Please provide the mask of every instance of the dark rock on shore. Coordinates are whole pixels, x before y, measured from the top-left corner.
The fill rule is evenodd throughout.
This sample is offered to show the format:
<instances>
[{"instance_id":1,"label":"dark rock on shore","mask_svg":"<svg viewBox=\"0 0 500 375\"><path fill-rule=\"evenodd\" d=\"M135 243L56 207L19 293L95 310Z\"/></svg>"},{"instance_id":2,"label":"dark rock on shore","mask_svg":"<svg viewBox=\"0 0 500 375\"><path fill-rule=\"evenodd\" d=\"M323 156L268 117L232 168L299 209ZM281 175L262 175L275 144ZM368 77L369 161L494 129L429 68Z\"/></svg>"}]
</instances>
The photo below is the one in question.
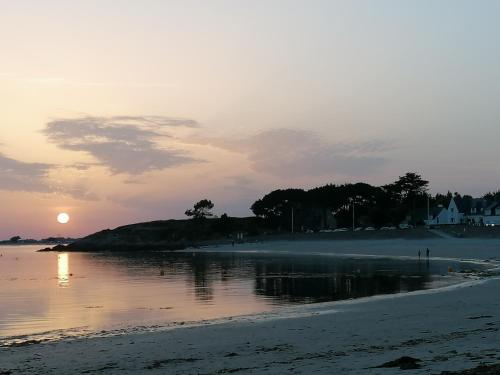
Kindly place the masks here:
<instances>
[{"instance_id":1,"label":"dark rock on shore","mask_svg":"<svg viewBox=\"0 0 500 375\"><path fill-rule=\"evenodd\" d=\"M394 368L398 367L402 370L404 370L417 369L421 367L419 363L422 360L407 356L403 356L395 360L387 362L374 368Z\"/></svg>"},{"instance_id":2,"label":"dark rock on shore","mask_svg":"<svg viewBox=\"0 0 500 375\"><path fill-rule=\"evenodd\" d=\"M53 247L52 248L48 247L37 251L41 252L47 252L51 251L58 252L62 252L67 251L67 246L65 245L57 245Z\"/></svg>"}]
</instances>

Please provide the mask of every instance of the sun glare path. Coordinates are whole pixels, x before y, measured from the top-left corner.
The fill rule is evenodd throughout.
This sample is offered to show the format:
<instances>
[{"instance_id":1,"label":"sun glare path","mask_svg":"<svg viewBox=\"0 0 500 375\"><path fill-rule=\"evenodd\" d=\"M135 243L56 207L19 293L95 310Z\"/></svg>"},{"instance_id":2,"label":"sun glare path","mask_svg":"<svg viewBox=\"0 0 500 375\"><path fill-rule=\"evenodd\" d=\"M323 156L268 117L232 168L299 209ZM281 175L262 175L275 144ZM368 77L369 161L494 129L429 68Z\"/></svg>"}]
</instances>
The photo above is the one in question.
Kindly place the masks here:
<instances>
[{"instance_id":1,"label":"sun glare path","mask_svg":"<svg viewBox=\"0 0 500 375\"><path fill-rule=\"evenodd\" d=\"M58 255L58 280L59 286L64 287L68 286L69 282L69 256L67 253L63 253Z\"/></svg>"}]
</instances>

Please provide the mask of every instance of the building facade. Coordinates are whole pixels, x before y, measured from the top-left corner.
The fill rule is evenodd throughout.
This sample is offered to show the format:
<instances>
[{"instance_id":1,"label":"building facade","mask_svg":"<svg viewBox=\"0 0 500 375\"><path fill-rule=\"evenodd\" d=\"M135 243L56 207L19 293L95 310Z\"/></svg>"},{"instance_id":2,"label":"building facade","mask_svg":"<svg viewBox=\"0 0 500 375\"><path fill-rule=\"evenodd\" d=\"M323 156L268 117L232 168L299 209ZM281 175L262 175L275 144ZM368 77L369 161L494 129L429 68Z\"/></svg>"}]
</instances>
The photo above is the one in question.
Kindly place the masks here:
<instances>
[{"instance_id":1,"label":"building facade","mask_svg":"<svg viewBox=\"0 0 500 375\"><path fill-rule=\"evenodd\" d=\"M431 210L428 220L425 220L426 225L454 225L461 224L476 225L480 226L484 225L489 226L500 226L500 202L489 203L482 199L472 199L467 206L458 198L452 197L447 207L438 207Z\"/></svg>"}]
</instances>

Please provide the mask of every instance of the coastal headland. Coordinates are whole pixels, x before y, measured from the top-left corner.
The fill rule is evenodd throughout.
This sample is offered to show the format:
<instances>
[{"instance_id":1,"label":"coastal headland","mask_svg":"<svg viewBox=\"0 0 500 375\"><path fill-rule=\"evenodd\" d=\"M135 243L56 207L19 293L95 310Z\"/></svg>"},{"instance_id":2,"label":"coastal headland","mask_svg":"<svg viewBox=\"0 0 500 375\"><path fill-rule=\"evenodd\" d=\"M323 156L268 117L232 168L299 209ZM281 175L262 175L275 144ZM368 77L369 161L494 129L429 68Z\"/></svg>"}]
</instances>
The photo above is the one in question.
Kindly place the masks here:
<instances>
[{"instance_id":1,"label":"coastal headland","mask_svg":"<svg viewBox=\"0 0 500 375\"><path fill-rule=\"evenodd\" d=\"M266 228L263 221L255 216L246 218L239 218L191 220L171 220L147 222L127 225L112 229L103 230L74 241L66 245L58 245L42 249L42 251L83 251L87 252L98 251L152 251L179 250L194 247L244 243L292 240L297 241L324 240L340 241L355 240L381 240L398 239L417 240L445 238L470 239L474 238L493 239L500 239L500 227L479 227L458 225L450 226L442 226L436 229L429 229L423 226L411 229L376 230L312 232L308 233L302 232L291 233L286 231L271 231Z\"/></svg>"}]
</instances>

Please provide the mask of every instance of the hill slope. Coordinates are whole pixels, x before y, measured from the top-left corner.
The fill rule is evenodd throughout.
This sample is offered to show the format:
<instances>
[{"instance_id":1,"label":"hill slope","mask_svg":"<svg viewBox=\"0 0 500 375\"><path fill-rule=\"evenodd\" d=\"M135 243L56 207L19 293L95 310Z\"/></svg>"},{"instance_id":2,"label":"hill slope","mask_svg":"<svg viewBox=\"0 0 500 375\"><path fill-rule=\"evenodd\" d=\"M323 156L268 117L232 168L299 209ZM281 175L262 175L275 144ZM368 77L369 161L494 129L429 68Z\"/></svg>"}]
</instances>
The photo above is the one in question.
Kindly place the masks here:
<instances>
[{"instance_id":1,"label":"hill slope","mask_svg":"<svg viewBox=\"0 0 500 375\"><path fill-rule=\"evenodd\" d=\"M192 246L197 246L216 241L229 241L231 233L240 232L251 234L258 234L262 229L260 220L254 217L244 218L227 218L155 221L133 224L120 227L112 230L108 229L89 235L66 246L57 246L51 249L43 250L68 251L112 251L177 250Z\"/></svg>"}]
</instances>

